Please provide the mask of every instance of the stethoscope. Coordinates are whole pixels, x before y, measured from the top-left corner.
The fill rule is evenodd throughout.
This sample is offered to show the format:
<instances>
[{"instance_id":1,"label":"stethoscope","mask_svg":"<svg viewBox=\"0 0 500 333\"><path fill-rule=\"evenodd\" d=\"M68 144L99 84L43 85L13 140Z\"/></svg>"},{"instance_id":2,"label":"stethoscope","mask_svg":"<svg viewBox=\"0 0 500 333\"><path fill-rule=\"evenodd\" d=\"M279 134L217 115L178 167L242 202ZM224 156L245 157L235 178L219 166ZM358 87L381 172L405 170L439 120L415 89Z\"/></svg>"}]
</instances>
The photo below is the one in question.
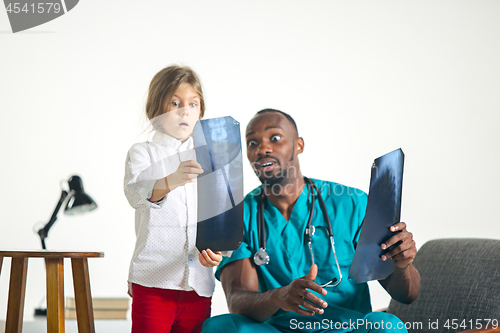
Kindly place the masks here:
<instances>
[{"instance_id":1,"label":"stethoscope","mask_svg":"<svg viewBox=\"0 0 500 333\"><path fill-rule=\"evenodd\" d=\"M313 265L315 262L312 247L312 237L315 232L315 227L311 225L313 214L314 214L315 192L317 192L319 201L328 225L328 232L333 253L339 273L339 279L335 278L320 287L336 287L342 280L342 275L337 257L335 252L333 234L329 217L323 200L319 190L315 183L306 177L304 177L306 184L314 188L314 190L310 192L312 199L311 211L309 217L306 229L306 236L309 248ZM258 206L257 222L258 230L259 251L256 252L254 256L254 261L256 265L268 264L270 260L269 256L266 251L265 221L264 216L264 203L265 195L263 191Z\"/></svg>"}]
</instances>

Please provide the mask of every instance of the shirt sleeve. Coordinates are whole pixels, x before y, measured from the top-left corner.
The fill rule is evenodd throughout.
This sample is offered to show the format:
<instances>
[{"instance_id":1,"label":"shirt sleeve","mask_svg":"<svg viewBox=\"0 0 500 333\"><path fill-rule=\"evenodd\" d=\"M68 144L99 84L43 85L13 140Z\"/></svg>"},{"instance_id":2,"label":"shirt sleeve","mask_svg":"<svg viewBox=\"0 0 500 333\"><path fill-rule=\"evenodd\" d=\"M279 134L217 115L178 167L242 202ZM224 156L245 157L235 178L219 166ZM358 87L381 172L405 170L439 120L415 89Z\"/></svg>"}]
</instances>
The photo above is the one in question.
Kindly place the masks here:
<instances>
[{"instance_id":1,"label":"shirt sleeve","mask_svg":"<svg viewBox=\"0 0 500 333\"><path fill-rule=\"evenodd\" d=\"M125 166L124 189L125 195L129 203L134 209L147 208L160 208L165 202L165 197L158 201L153 203L148 200L151 197L155 183L159 178L154 177L152 166L152 159L146 147L147 143L143 144L136 144L132 146L127 155Z\"/></svg>"}]
</instances>

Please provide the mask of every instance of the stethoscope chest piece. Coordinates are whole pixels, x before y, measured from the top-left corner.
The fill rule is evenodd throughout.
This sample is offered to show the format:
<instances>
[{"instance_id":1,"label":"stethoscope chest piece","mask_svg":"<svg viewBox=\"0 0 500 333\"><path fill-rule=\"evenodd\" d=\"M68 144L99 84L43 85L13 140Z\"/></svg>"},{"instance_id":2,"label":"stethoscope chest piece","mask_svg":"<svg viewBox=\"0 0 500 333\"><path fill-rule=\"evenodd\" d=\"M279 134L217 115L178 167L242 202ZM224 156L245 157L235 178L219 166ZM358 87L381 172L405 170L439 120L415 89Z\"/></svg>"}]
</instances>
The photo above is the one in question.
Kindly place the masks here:
<instances>
[{"instance_id":1,"label":"stethoscope chest piece","mask_svg":"<svg viewBox=\"0 0 500 333\"><path fill-rule=\"evenodd\" d=\"M264 248L260 248L259 251L256 252L253 259L254 259L255 264L260 266L261 265L268 264L270 260L269 257L269 256Z\"/></svg>"}]
</instances>

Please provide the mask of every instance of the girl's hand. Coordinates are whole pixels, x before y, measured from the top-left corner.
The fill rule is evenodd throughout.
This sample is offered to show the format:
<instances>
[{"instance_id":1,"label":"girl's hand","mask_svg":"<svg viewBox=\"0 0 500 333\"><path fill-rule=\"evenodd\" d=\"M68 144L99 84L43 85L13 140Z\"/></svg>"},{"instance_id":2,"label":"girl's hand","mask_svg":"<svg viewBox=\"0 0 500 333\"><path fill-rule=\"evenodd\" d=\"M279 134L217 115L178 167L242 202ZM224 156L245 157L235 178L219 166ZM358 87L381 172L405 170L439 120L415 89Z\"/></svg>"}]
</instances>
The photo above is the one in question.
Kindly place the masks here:
<instances>
[{"instance_id":1,"label":"girl's hand","mask_svg":"<svg viewBox=\"0 0 500 333\"><path fill-rule=\"evenodd\" d=\"M218 266L218 265L222 260L222 254L219 252L213 252L212 250L208 249L207 250L203 250L199 255L199 260L202 265L206 267L213 267Z\"/></svg>"},{"instance_id":2,"label":"girl's hand","mask_svg":"<svg viewBox=\"0 0 500 333\"><path fill-rule=\"evenodd\" d=\"M166 185L169 191L169 192L178 187L190 183L195 182L198 175L203 173L204 171L199 163L193 160L181 162L178 168L175 172L170 175L166 177Z\"/></svg>"}]
</instances>

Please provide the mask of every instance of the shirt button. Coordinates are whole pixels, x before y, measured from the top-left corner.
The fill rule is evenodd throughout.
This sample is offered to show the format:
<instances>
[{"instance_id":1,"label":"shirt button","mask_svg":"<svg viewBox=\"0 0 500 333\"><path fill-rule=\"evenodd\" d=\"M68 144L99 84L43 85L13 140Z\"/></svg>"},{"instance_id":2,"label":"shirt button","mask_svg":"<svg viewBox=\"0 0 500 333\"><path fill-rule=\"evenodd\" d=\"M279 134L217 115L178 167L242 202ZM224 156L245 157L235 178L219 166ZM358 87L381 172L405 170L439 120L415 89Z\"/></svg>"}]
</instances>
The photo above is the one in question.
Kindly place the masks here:
<instances>
[{"instance_id":1,"label":"shirt button","mask_svg":"<svg viewBox=\"0 0 500 333\"><path fill-rule=\"evenodd\" d=\"M194 265L194 259L195 259L193 254L188 254L188 267L194 267L195 263Z\"/></svg>"}]
</instances>

